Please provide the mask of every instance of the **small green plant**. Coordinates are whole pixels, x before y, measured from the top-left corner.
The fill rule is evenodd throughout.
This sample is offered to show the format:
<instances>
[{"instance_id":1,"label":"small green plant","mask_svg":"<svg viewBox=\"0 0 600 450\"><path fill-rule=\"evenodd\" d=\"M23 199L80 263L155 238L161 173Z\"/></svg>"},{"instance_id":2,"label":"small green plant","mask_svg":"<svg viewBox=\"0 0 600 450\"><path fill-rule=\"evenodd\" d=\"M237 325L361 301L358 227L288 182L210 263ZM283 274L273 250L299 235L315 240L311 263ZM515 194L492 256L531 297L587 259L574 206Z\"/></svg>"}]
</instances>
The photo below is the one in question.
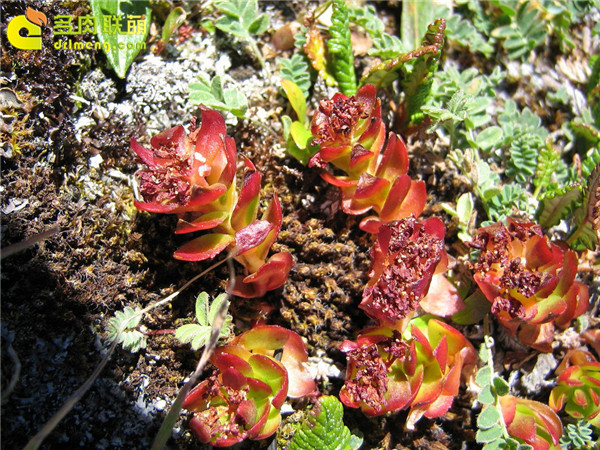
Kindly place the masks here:
<instances>
[{"instance_id":1,"label":"small green plant","mask_svg":"<svg viewBox=\"0 0 600 450\"><path fill-rule=\"evenodd\" d=\"M170 40L172 36L176 31L184 22L186 18L186 14L183 8L179 7L174 7L170 12L166 19L161 33L161 37L154 51L155 54L160 54L166 47Z\"/></svg>"},{"instance_id":2,"label":"small green plant","mask_svg":"<svg viewBox=\"0 0 600 450\"><path fill-rule=\"evenodd\" d=\"M132 308L128 306L121 311L116 311L114 316L109 320L107 329L109 341L114 341L118 337L117 343L120 343L124 349L134 353L146 347L147 343L147 336L137 329L143 316L138 308ZM123 330L119 336L118 333L122 326Z\"/></svg>"},{"instance_id":3,"label":"small green plant","mask_svg":"<svg viewBox=\"0 0 600 450\"><path fill-rule=\"evenodd\" d=\"M252 53L264 70L265 67L264 60L253 36L260 35L266 31L269 25L269 17L265 14L258 14L258 0L221 0L216 3L217 11L224 14L215 21L215 27L237 38L247 45L251 48Z\"/></svg>"},{"instance_id":4,"label":"small green plant","mask_svg":"<svg viewBox=\"0 0 600 450\"><path fill-rule=\"evenodd\" d=\"M522 1L515 10L509 2L494 0L493 3L501 7L504 14L502 18L511 22L496 28L490 33L492 37L503 40L503 47L507 51L509 59L526 59L532 50L543 43L548 33L546 24L540 17L537 7L532 4L528 1Z\"/></svg>"},{"instance_id":5,"label":"small green plant","mask_svg":"<svg viewBox=\"0 0 600 450\"><path fill-rule=\"evenodd\" d=\"M357 450L362 444L363 438L352 434L348 428L344 425L343 418L343 405L336 397L330 396L324 396L319 399L317 403L310 412L306 420L300 424L289 445L289 450L310 450L314 449L333 450Z\"/></svg>"},{"instance_id":6,"label":"small green plant","mask_svg":"<svg viewBox=\"0 0 600 450\"><path fill-rule=\"evenodd\" d=\"M297 120L293 120L287 115L282 116L282 121L284 130L284 138L286 139L288 152L302 163L306 165L311 157L318 151L319 147L312 144L313 136L310 127L310 122L307 117L306 112L306 98L300 87L295 83L287 79L282 79L281 84L284 92L297 116Z\"/></svg>"},{"instance_id":7,"label":"small green plant","mask_svg":"<svg viewBox=\"0 0 600 450\"><path fill-rule=\"evenodd\" d=\"M305 56L299 53L295 53L289 58L280 58L279 61L281 71L282 79L290 81L296 84L300 89L305 98L308 98L311 85L310 66Z\"/></svg>"},{"instance_id":8,"label":"small green plant","mask_svg":"<svg viewBox=\"0 0 600 450\"><path fill-rule=\"evenodd\" d=\"M564 429L564 433L560 440L560 445L563 450L573 450L589 448L593 441L593 431L590 423L584 420L580 420L575 424L568 423Z\"/></svg>"},{"instance_id":9,"label":"small green plant","mask_svg":"<svg viewBox=\"0 0 600 450\"><path fill-rule=\"evenodd\" d=\"M199 82L189 84L190 94L189 98L191 103L195 104L202 105L224 111L228 111L237 117L242 119L246 117L245 115L248 108L248 103L246 98L242 91L236 87L224 88L222 80L220 76L215 76L211 81L203 73L198 76Z\"/></svg>"},{"instance_id":10,"label":"small green plant","mask_svg":"<svg viewBox=\"0 0 600 450\"><path fill-rule=\"evenodd\" d=\"M130 2L125 2L118 0L90 0L91 9L97 25L96 29L97 35L109 63L119 78L124 78L131 64L140 51L146 47L145 42L150 28L151 17L150 0L145 0ZM104 17L118 18L126 17L125 21L105 26Z\"/></svg>"},{"instance_id":11,"label":"small green plant","mask_svg":"<svg viewBox=\"0 0 600 450\"><path fill-rule=\"evenodd\" d=\"M182 343L190 343L191 347L194 351L198 350L206 345L209 340L213 324L217 314L220 310L223 303L227 301L227 294L223 293L216 297L213 302L209 302L209 296L205 291L198 295L195 305L195 315L197 324L185 324L175 330L175 337ZM229 335L232 317L227 313L218 338L225 338Z\"/></svg>"}]
</instances>

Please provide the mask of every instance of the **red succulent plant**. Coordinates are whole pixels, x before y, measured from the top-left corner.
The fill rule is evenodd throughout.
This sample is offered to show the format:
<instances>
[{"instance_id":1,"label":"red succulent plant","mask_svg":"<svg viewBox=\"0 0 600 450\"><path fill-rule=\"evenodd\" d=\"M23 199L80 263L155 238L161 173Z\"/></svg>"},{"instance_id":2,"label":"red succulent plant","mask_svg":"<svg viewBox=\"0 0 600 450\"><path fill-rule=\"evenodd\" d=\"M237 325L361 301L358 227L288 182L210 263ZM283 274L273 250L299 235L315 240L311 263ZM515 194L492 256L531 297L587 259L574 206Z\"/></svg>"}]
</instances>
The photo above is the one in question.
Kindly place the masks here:
<instances>
[{"instance_id":1,"label":"red succulent plant","mask_svg":"<svg viewBox=\"0 0 600 450\"><path fill-rule=\"evenodd\" d=\"M414 216L380 226L377 236L377 243L371 250L372 269L360 306L369 316L382 324L393 324L397 321L406 317L418 308L420 302L428 292L434 274L445 272L447 265L447 257L444 246L445 227L438 218L430 218L422 222L417 221Z\"/></svg>"},{"instance_id":2,"label":"red succulent plant","mask_svg":"<svg viewBox=\"0 0 600 450\"><path fill-rule=\"evenodd\" d=\"M300 337L296 333L278 326L259 325L237 337L229 344L217 349L209 361L217 367L211 375L192 390L184 402L184 408L194 412L190 427L195 437L203 443L218 446L229 446L246 439L257 440L266 438L276 431L281 421L280 408L287 397L301 397L315 392L315 383L302 365L307 359L306 349ZM281 359L275 358L275 352L280 352Z\"/></svg>"},{"instance_id":3,"label":"red succulent plant","mask_svg":"<svg viewBox=\"0 0 600 450\"><path fill-rule=\"evenodd\" d=\"M513 437L524 443L531 445L535 450L547 450L551 449L556 450L560 449L559 441L563 431L562 424L558 416L546 405L536 401L520 398L510 395L499 397L499 405L508 433Z\"/></svg>"},{"instance_id":4,"label":"red succulent plant","mask_svg":"<svg viewBox=\"0 0 600 450\"><path fill-rule=\"evenodd\" d=\"M181 246L174 254L175 258L190 261L200 261L214 257L226 249L234 251L234 258L244 266L246 274L237 278L233 293L245 297L262 297L267 291L280 287L286 280L293 263L291 255L286 252L280 252L267 259L270 248L277 236L282 223L282 212L276 193L261 219L257 219L262 177L250 160L245 159L246 171L239 195L236 189L236 169L237 155L235 143L227 134L223 117L216 111L203 108L201 127L197 129L193 120L188 136L183 126L178 126L151 138L151 150L144 148L132 138L130 147L149 168L139 171L140 193L144 201L135 203L138 208L150 212L177 214L179 221L175 232L181 234L199 231L210 231Z\"/></svg>"},{"instance_id":5,"label":"red succulent plant","mask_svg":"<svg viewBox=\"0 0 600 450\"><path fill-rule=\"evenodd\" d=\"M376 234L381 224L401 219L414 214L418 216L422 211L426 202L425 182L412 180L408 175L408 156L406 147L400 136L391 132L385 145L385 126L381 118L381 102L376 97L375 86L365 85L353 96L349 97L340 93L322 101L312 119L311 130L315 138L312 143L320 145L320 150L309 160L309 166L325 168L328 163L345 172L346 176L336 176L326 170L321 175L327 182L340 188L342 195L342 208L346 213L355 215L362 214L372 209L377 215L367 217L360 222L360 229Z\"/></svg>"},{"instance_id":6,"label":"red succulent plant","mask_svg":"<svg viewBox=\"0 0 600 450\"><path fill-rule=\"evenodd\" d=\"M577 419L584 419L600 429L600 363L588 352L580 350L575 350L569 352L557 370L558 375L557 384L550 393L549 406L557 412L564 408L567 414Z\"/></svg>"},{"instance_id":7,"label":"red succulent plant","mask_svg":"<svg viewBox=\"0 0 600 450\"><path fill-rule=\"evenodd\" d=\"M519 326L518 337L524 343L542 351L551 351L554 326L566 328L571 320L583 314L588 308L588 288L582 283L575 281L577 270L577 255L564 244L550 241L542 232L541 228L533 223L523 223L508 218L508 228L500 222L480 229L470 246L480 251L478 261L473 265L475 281L488 300L492 303L492 312L511 335L515 335Z\"/></svg>"},{"instance_id":8,"label":"red succulent plant","mask_svg":"<svg viewBox=\"0 0 600 450\"><path fill-rule=\"evenodd\" d=\"M466 366L474 366L476 359L474 348L458 330L430 316L420 316L410 321L409 326L403 334L397 329L384 326L365 329L360 332L356 341L344 341L340 348L347 356L346 382L340 393L340 399L347 406L361 409L366 415L375 416L402 409L410 408L407 426L410 430L423 415L429 418L439 417L447 412L458 392L461 373Z\"/></svg>"}]
</instances>

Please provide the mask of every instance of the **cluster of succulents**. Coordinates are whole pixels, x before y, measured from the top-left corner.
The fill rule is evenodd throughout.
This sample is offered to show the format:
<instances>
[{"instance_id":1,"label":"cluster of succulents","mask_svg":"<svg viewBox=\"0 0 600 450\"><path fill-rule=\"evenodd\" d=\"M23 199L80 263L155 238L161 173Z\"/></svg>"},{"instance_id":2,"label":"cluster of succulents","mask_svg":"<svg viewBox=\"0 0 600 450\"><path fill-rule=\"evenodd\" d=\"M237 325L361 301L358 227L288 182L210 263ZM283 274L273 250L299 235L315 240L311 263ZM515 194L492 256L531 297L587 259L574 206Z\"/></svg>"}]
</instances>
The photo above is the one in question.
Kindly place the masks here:
<instances>
[{"instance_id":1,"label":"cluster of succulents","mask_svg":"<svg viewBox=\"0 0 600 450\"><path fill-rule=\"evenodd\" d=\"M478 260L473 266L475 281L488 300L492 303L491 311L512 336L518 333L520 341L532 347L545 352L550 352L555 326L565 329L572 320L587 311L589 304L589 295L587 286L575 280L577 273L577 254L563 244L552 242L543 234L540 226L533 223L518 222L509 218L507 227L500 222L481 229L469 246L480 251Z\"/></svg>"},{"instance_id":2,"label":"cluster of succulents","mask_svg":"<svg viewBox=\"0 0 600 450\"><path fill-rule=\"evenodd\" d=\"M417 216L421 214L426 202L425 182L411 179L408 174L408 155L406 147L401 137L394 133L390 133L386 143L386 129L381 117L381 101L376 96L376 88L372 85L364 85L355 96L348 97L339 92L330 99L322 100L311 121L311 130L315 138L312 143L320 145L320 150L309 160L309 166L325 167L328 163L345 172L346 176L334 176L331 172L323 171L322 176L328 183L340 187L342 198L341 203L343 211L349 214L358 215L372 210L376 215L367 216L360 222L360 228L371 233L376 233L382 224L405 218L413 214Z\"/></svg>"},{"instance_id":3,"label":"cluster of succulents","mask_svg":"<svg viewBox=\"0 0 600 450\"><path fill-rule=\"evenodd\" d=\"M425 183L409 178L408 154L402 138L393 132L388 135L381 117L381 104L372 85L365 85L350 97L340 93L320 102L311 122L312 144L318 148L308 165L326 169L329 163L346 174L341 176L322 170L323 179L340 189L342 211L354 215L373 213L360 221L361 230L373 234L376 242L370 252L372 267L359 306L376 324L359 332L355 341L345 340L340 348L347 358L346 381L339 394L342 402L372 417L409 408L407 426L410 430L421 417L438 418L449 410L458 392L462 375L474 374L477 356L471 343L456 329L432 315L447 317L465 306L445 274L449 265L444 242L445 226L439 218L418 219L426 204ZM203 108L201 128L191 124L189 136L181 125L152 138L149 151L132 140L132 148L149 168L139 172L141 201L135 204L145 211L178 214L177 233L206 232L177 250L174 257L195 262L212 258L227 249L246 270L245 276L237 278L231 294L246 297L260 297L284 284L294 260L286 251L267 257L282 224L282 212L276 194L261 219L257 219L262 174L245 158L246 173L239 194L236 189L236 147L219 112ZM588 309L589 297L586 285L576 281L577 255L564 244L550 241L536 224L507 219L507 226L499 222L480 229L468 245L478 253L477 261L471 265L478 288L491 303L491 312L510 334L535 349L551 352L554 327L563 329ZM287 396L298 397L312 393L316 386L302 365L308 355L299 335L277 326L258 325L216 350L210 361L217 369L188 395L184 406L195 414L189 425L199 441L218 446L231 445L245 439L261 439L274 434L281 420L279 410ZM562 433L561 421L550 408L538 402L501 394L497 405L509 435L538 449L556 446ZM597 424L600 363L579 361L562 372L550 399L552 407ZM281 360L274 356L279 349Z\"/></svg>"},{"instance_id":4,"label":"cluster of succulents","mask_svg":"<svg viewBox=\"0 0 600 450\"><path fill-rule=\"evenodd\" d=\"M189 136L181 124L150 139L152 150L145 149L132 138L131 148L148 168L139 172L140 183L139 190L144 202L135 202L138 208L149 212L175 214L179 218L175 233L181 234L202 231L210 231L181 246L174 254L175 258L190 261L200 261L213 258L225 250L233 252L233 257L245 267L245 276L239 276L233 289L233 294L244 297L261 297L268 291L284 285L294 261L288 252L279 252L268 258L269 251L278 234L283 219L278 196L274 194L269 207L257 220L262 176L249 159L245 158L246 171L240 192L236 191L236 177L237 155L235 141L226 134L226 124L221 114L214 110L203 108L200 128L192 121Z\"/></svg>"},{"instance_id":5,"label":"cluster of succulents","mask_svg":"<svg viewBox=\"0 0 600 450\"><path fill-rule=\"evenodd\" d=\"M211 375L192 390L185 400L183 408L195 412L189 426L198 440L216 446L229 446L246 439L257 440L266 438L276 431L281 421L280 408L287 397L302 397L315 391L315 384L301 364L307 360L307 351L299 335L289 330L277 326L259 325L238 336L230 343L217 349L211 358L211 362L216 368ZM280 360L274 356L276 351L280 351Z\"/></svg>"}]
</instances>

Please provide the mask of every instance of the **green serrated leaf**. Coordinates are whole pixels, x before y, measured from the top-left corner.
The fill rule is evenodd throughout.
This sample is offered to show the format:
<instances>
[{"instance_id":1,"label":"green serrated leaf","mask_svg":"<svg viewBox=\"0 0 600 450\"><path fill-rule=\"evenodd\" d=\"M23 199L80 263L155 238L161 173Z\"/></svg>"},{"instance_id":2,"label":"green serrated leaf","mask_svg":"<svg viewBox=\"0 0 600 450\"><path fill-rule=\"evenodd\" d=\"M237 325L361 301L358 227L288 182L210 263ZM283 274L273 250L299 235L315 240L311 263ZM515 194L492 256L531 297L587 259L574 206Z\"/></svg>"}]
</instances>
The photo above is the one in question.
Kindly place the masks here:
<instances>
[{"instance_id":1,"label":"green serrated leaf","mask_svg":"<svg viewBox=\"0 0 600 450\"><path fill-rule=\"evenodd\" d=\"M210 302L208 294L203 292L196 298L195 310L196 318L199 324L184 324L175 330L175 338L184 344L190 343L193 350L197 350L205 345L209 340L213 324L217 314L222 305L227 301L227 294L223 293L216 297L213 302ZM220 332L219 337L223 338L228 336L232 317L227 314Z\"/></svg>"},{"instance_id":2,"label":"green serrated leaf","mask_svg":"<svg viewBox=\"0 0 600 450\"><path fill-rule=\"evenodd\" d=\"M330 38L327 42L327 47L332 57L332 63L334 75L342 93L349 96L354 95L357 89L356 78L354 66L354 55L353 57L348 7L345 0L333 0L333 10L331 18L331 26L329 29Z\"/></svg>"},{"instance_id":3,"label":"green serrated leaf","mask_svg":"<svg viewBox=\"0 0 600 450\"><path fill-rule=\"evenodd\" d=\"M212 326L219 311L228 300L228 297L226 293L222 293L216 297L210 306L210 309L208 317L208 323ZM228 304L227 306L226 310L228 308Z\"/></svg>"},{"instance_id":4,"label":"green serrated leaf","mask_svg":"<svg viewBox=\"0 0 600 450\"><path fill-rule=\"evenodd\" d=\"M319 399L319 404L309 416L307 421L301 424L300 428L297 430L289 444L289 450L311 450L315 449L330 450L348 450L358 448L362 445L362 439L356 436L352 436L349 429L343 424L343 406L337 398L332 396L324 396Z\"/></svg>"},{"instance_id":5,"label":"green serrated leaf","mask_svg":"<svg viewBox=\"0 0 600 450\"><path fill-rule=\"evenodd\" d=\"M92 14L96 20L96 30L97 36L109 63L119 78L125 78L128 69L135 58L141 50L146 48L145 41L150 28L151 18L150 0L135 1L127 0L90 0ZM105 17L109 17L109 23L105 22ZM125 19L117 23L120 18Z\"/></svg>"},{"instance_id":6,"label":"green serrated leaf","mask_svg":"<svg viewBox=\"0 0 600 450\"><path fill-rule=\"evenodd\" d=\"M311 89L311 77L310 72L312 69L305 56L299 53L295 53L291 58L281 58L278 60L281 71L282 78L295 83L301 90L305 99L308 98L310 87Z\"/></svg>"},{"instance_id":7,"label":"green serrated leaf","mask_svg":"<svg viewBox=\"0 0 600 450\"><path fill-rule=\"evenodd\" d=\"M487 405L481 411L477 418L477 424L478 428L483 429L487 429L497 425L500 420L501 415L498 409L495 405Z\"/></svg>"},{"instance_id":8,"label":"green serrated leaf","mask_svg":"<svg viewBox=\"0 0 600 450\"><path fill-rule=\"evenodd\" d=\"M503 429L501 425L497 424L497 425L487 429L479 429L476 434L476 441L479 443L488 443L498 439L503 436Z\"/></svg>"},{"instance_id":9,"label":"green serrated leaf","mask_svg":"<svg viewBox=\"0 0 600 450\"><path fill-rule=\"evenodd\" d=\"M562 220L567 218L573 211L577 204L581 204L582 196L582 190L580 185L573 185L560 188L548 189L541 194L536 214L536 220L543 228L548 229L556 225Z\"/></svg>"}]
</instances>

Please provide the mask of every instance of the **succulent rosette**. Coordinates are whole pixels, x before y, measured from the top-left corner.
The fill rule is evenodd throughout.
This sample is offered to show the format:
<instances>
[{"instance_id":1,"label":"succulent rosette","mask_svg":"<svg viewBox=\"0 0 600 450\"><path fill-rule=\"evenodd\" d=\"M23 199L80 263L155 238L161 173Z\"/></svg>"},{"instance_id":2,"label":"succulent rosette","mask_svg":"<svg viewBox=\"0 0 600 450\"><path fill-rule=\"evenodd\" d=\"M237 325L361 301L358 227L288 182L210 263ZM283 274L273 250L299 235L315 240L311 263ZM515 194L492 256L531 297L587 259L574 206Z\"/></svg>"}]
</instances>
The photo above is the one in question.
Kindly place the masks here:
<instances>
[{"instance_id":1,"label":"succulent rosette","mask_svg":"<svg viewBox=\"0 0 600 450\"><path fill-rule=\"evenodd\" d=\"M518 337L524 343L542 351L551 351L554 325L566 328L572 320L585 312L589 304L588 288L583 283L575 281L577 273L577 255L564 244L552 242L543 234L539 225L508 219L508 228L500 222L480 229L470 246L480 251L478 262L473 265L475 281L488 300L492 303L492 312L511 335L515 335L519 327Z\"/></svg>"},{"instance_id":2,"label":"succulent rosette","mask_svg":"<svg viewBox=\"0 0 600 450\"><path fill-rule=\"evenodd\" d=\"M329 163L347 174L342 176L333 175L331 172L323 171L322 176L327 182L340 188L342 195L342 208L346 213L354 215L362 214L372 209L378 214L361 220L360 228L367 232L376 233L382 223L394 221L414 214L418 216L422 211L426 202L425 182L412 180L408 175L408 154L405 145L400 136L390 132L386 145L385 140L386 135L385 126L381 118L381 102L376 97L376 91L374 85L365 85L353 96L349 97L340 93L322 101L311 122L311 130L315 138L312 143L320 145L320 150L309 160L309 166L325 167Z\"/></svg>"},{"instance_id":3,"label":"succulent rosette","mask_svg":"<svg viewBox=\"0 0 600 450\"><path fill-rule=\"evenodd\" d=\"M340 400L347 406L361 409L366 415L375 416L403 409L410 408L407 425L410 430L422 416L433 418L441 416L447 412L458 392L461 373L466 366L474 366L476 359L474 348L459 331L441 321L428 316L421 316L410 321L409 326L403 333L391 327L376 327L363 330L355 341L344 341L340 347L347 357L346 381L340 393Z\"/></svg>"},{"instance_id":4,"label":"succulent rosette","mask_svg":"<svg viewBox=\"0 0 600 450\"><path fill-rule=\"evenodd\" d=\"M397 320L405 318L418 308L420 302L428 292L434 274L445 272L447 265L447 257L444 246L445 227L439 219L431 218L421 222L412 216L381 226L377 235L377 243L371 250L372 269L360 306L369 316L380 323L393 325Z\"/></svg>"},{"instance_id":5,"label":"succulent rosette","mask_svg":"<svg viewBox=\"0 0 600 450\"><path fill-rule=\"evenodd\" d=\"M260 325L234 339L230 344L217 349L209 361L217 368L211 375L192 390L184 402L184 408L194 412L190 427L195 437L203 443L218 446L229 446L246 439L256 440L263 439L275 433L281 421L280 408L287 397L299 397L307 395L315 391L315 383L302 365L307 359L306 349L301 339L296 333L277 326ZM281 360L275 358L275 351L281 351Z\"/></svg>"},{"instance_id":6,"label":"succulent rosette","mask_svg":"<svg viewBox=\"0 0 600 450\"><path fill-rule=\"evenodd\" d=\"M293 263L291 255L286 252L278 253L268 258L268 253L280 230L283 214L276 194L272 197L271 203L260 219L257 220L262 177L250 160L245 159L246 171L240 192L236 190L236 165L237 153L235 143L227 134L223 117L216 111L203 108L200 129L193 122L188 135L182 125L172 128L151 139L151 150L145 149L132 138L131 147L149 168L139 171L140 193L145 201L136 203L137 208L151 212L177 214L179 219L175 233L182 234L200 231L210 231L185 244L175 251L174 258L190 261L200 261L213 258L225 250L234 250L233 257L244 266L246 274L237 278L233 293L245 297L261 297L268 291L280 287L286 280Z\"/></svg>"},{"instance_id":7,"label":"succulent rosette","mask_svg":"<svg viewBox=\"0 0 600 450\"><path fill-rule=\"evenodd\" d=\"M561 366L568 366L557 369L557 373L561 370L557 380L557 386L550 392L549 405L556 413L564 408L566 413L576 419L584 419L600 429L600 365L590 353L578 350L567 355Z\"/></svg>"},{"instance_id":8,"label":"succulent rosette","mask_svg":"<svg viewBox=\"0 0 600 450\"><path fill-rule=\"evenodd\" d=\"M563 428L560 419L548 406L536 401L515 397L511 395L508 395L499 397L500 409L508 432L512 437L516 438L524 443L531 445L535 450L560 450L559 441L562 435Z\"/></svg>"}]
</instances>

